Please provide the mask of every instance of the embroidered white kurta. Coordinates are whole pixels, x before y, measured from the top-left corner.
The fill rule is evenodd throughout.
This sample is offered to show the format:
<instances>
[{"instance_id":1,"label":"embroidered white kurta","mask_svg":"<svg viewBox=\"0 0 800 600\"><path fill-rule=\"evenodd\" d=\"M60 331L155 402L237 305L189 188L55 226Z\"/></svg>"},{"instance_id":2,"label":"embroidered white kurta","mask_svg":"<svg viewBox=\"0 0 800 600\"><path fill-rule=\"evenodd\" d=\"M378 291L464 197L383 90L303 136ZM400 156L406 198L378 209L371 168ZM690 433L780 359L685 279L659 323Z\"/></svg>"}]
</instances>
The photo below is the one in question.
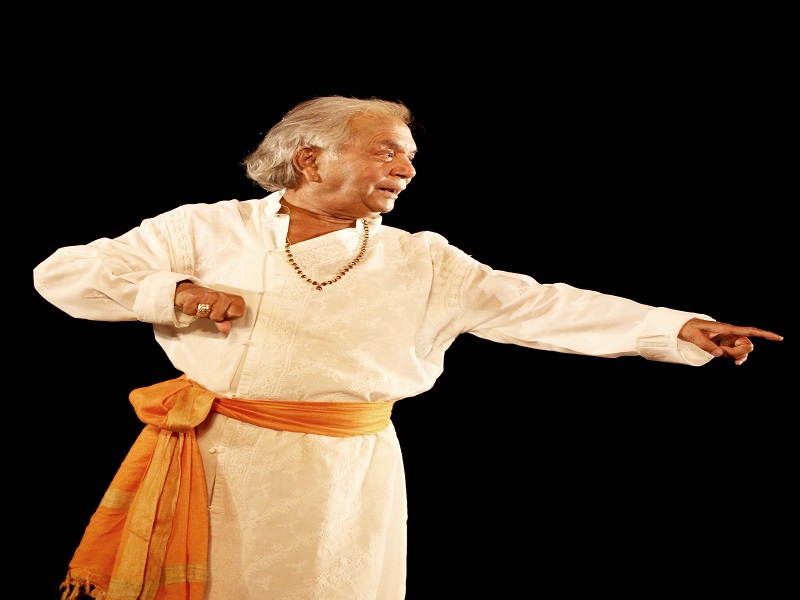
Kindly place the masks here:
<instances>
[{"instance_id":1,"label":"embroidered white kurta","mask_svg":"<svg viewBox=\"0 0 800 600\"><path fill-rule=\"evenodd\" d=\"M460 334L469 333L488 340L545 350L608 357L639 355L650 360L700 365L710 361L711 355L676 338L681 325L698 314L647 305L562 284L540 284L530 276L496 270L477 261L434 232L411 233L382 224L381 217L369 220L370 240L363 259L339 281L319 291L295 273L284 252L289 216L278 213L281 192L260 199L185 205L148 220L119 237L59 249L34 269L34 286L44 298L73 317L107 321L141 321L153 324L155 338L178 370L220 396L272 400L393 402L428 391L442 372L444 352ZM342 438L268 430L213 414L198 430L208 484L211 532L208 600L402 600L406 593L406 485L399 443L393 426L376 435ZM173 307L175 283L184 279L244 296L248 310L227 335L219 333L209 320L186 316ZM357 255L365 234L361 224L293 245L293 256L306 274L317 280L329 280Z\"/></svg>"}]
</instances>

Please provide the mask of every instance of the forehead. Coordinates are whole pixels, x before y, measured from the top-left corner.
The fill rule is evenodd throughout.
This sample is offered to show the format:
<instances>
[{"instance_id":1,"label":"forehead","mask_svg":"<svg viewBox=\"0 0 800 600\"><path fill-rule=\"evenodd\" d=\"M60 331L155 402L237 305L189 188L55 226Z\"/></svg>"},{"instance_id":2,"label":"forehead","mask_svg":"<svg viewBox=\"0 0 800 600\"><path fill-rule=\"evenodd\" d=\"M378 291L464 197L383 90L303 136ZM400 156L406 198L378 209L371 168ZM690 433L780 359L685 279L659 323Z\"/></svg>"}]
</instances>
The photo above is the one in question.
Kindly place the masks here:
<instances>
[{"instance_id":1,"label":"forehead","mask_svg":"<svg viewBox=\"0 0 800 600\"><path fill-rule=\"evenodd\" d=\"M409 128L404 122L396 118L370 115L361 115L353 119L351 123L356 144L365 146L392 147L401 149L407 152L416 152L416 144Z\"/></svg>"}]
</instances>

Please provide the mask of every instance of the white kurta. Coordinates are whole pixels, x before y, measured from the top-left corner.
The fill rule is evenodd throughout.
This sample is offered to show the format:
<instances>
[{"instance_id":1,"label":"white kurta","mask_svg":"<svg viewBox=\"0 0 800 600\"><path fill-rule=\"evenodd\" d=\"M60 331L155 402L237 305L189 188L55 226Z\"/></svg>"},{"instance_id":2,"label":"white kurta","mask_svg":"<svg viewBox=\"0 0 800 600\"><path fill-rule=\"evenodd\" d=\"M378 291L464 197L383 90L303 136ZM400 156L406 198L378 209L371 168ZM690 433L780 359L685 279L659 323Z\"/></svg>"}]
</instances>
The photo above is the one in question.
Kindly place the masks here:
<instances>
[{"instance_id":1,"label":"white kurta","mask_svg":"<svg viewBox=\"0 0 800 600\"><path fill-rule=\"evenodd\" d=\"M702 365L712 356L676 338L681 325L697 314L643 305L623 298L558 284L540 284L529 276L490 269L432 232L409 233L371 220L369 246L361 262L339 281L318 291L294 272L284 253L289 216L278 213L280 192L261 199L185 205L149 220L120 237L59 249L34 269L34 284L43 297L73 317L107 321L141 321L153 324L155 336L176 369L220 396L270 400L392 402L428 391L442 372L444 353L460 333L537 349L609 357L639 355L651 360ZM400 447L393 426L378 434L343 438L262 429L213 413L198 430L210 495L211 536L208 595L209 600L401 600L405 594L406 560L406 488ZM209 320L185 316L173 308L175 282L189 278L202 285L241 294L248 308L228 335L220 334ZM318 280L328 280L357 255L363 238L363 226L356 226L292 245L293 256L306 274Z\"/></svg>"}]
</instances>

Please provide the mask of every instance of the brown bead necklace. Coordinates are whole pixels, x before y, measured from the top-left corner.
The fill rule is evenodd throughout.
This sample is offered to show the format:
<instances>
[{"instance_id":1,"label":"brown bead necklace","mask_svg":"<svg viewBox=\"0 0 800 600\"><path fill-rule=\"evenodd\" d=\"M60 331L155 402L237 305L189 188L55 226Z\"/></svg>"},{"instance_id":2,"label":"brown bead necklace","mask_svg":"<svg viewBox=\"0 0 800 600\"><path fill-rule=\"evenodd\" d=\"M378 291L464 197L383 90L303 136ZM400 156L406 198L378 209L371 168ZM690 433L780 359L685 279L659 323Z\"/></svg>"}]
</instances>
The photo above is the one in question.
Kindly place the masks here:
<instances>
[{"instance_id":1,"label":"brown bead necklace","mask_svg":"<svg viewBox=\"0 0 800 600\"><path fill-rule=\"evenodd\" d=\"M364 237L359 251L355 258L349 263L332 279L322 282L318 282L308 277L296 262L291 251L288 236L285 245L285 251L288 261L292 266L300 278L315 286L317 290L322 290L324 286L333 284L338 281L348 272L358 264L366 252L369 239L369 228L366 220L362 220L364 231Z\"/></svg>"}]
</instances>

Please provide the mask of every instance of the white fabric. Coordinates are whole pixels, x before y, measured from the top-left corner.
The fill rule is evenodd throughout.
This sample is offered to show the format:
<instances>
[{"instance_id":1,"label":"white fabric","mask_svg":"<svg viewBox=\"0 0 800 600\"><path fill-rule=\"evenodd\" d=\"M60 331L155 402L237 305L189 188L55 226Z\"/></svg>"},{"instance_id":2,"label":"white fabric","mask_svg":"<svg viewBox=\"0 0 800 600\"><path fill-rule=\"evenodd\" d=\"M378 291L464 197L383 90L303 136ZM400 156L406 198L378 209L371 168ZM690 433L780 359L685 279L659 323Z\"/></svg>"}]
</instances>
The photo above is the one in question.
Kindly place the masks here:
<instances>
[{"instance_id":1,"label":"white fabric","mask_svg":"<svg viewBox=\"0 0 800 600\"><path fill-rule=\"evenodd\" d=\"M610 357L639 355L651 360L702 365L712 356L676 338L680 326L696 314L655 307L562 284L540 284L529 276L490 269L432 232L409 233L383 224L380 217L369 222L370 242L362 261L339 281L319 291L298 277L283 254L289 217L278 213L280 192L261 199L185 205L149 220L120 237L60 249L34 269L34 284L43 297L73 317L109 321L152 322L156 339L178 370L220 396L299 401L395 401L428 391L442 371L444 352L462 332L494 341L561 352ZM377 435L339 438L267 430L214 415L199 430L210 494L211 534L209 600L399 600L404 598L406 567L406 488L399 444L393 426ZM189 278L200 284L241 294L247 300L247 312L226 337L206 319L189 318L173 308L175 282ZM293 256L306 274L321 281L332 277L357 254L363 238L363 226L357 226L292 245Z\"/></svg>"}]
</instances>

